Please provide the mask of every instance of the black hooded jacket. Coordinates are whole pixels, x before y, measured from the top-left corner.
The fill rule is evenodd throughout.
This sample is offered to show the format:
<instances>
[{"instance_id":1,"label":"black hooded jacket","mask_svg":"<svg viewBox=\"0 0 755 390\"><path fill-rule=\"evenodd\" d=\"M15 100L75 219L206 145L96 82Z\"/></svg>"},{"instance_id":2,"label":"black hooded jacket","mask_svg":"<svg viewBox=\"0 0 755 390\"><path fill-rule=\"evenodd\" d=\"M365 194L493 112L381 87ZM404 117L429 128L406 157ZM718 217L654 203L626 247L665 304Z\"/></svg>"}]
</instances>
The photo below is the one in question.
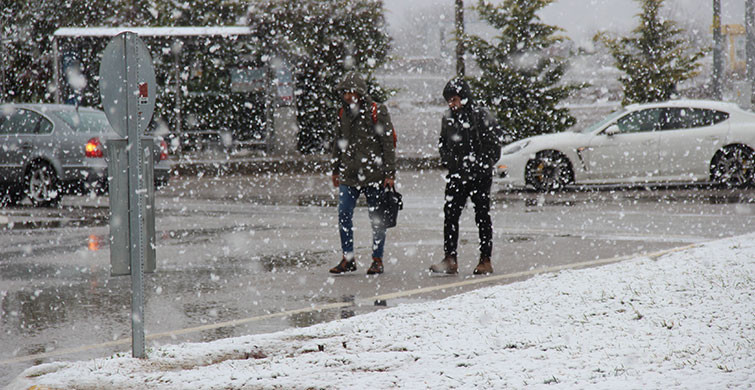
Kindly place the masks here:
<instances>
[{"instance_id":1,"label":"black hooded jacket","mask_svg":"<svg viewBox=\"0 0 755 390\"><path fill-rule=\"evenodd\" d=\"M444 87L443 96L447 100L454 96L459 96L462 100L463 107L458 110L448 110L443 117L439 142L439 150L442 164L452 176L456 174L466 177L481 175L491 175L495 164L500 157L500 150L503 143L503 132L496 119L488 109L477 104L474 100L468 85L462 78L454 78Z\"/></svg>"}]
</instances>

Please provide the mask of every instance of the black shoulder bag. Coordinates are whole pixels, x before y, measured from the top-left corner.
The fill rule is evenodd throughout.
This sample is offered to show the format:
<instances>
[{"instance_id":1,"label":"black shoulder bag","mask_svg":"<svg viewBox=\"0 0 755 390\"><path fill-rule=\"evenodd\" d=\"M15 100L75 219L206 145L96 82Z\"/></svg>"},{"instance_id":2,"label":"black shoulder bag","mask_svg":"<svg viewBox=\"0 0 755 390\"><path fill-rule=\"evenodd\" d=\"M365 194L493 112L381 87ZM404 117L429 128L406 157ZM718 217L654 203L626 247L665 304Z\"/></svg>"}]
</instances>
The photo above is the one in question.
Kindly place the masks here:
<instances>
[{"instance_id":1,"label":"black shoulder bag","mask_svg":"<svg viewBox=\"0 0 755 390\"><path fill-rule=\"evenodd\" d=\"M403 208L402 195L392 187L386 187L381 194L378 211L383 218L383 222L386 228L396 227L398 212Z\"/></svg>"}]
</instances>

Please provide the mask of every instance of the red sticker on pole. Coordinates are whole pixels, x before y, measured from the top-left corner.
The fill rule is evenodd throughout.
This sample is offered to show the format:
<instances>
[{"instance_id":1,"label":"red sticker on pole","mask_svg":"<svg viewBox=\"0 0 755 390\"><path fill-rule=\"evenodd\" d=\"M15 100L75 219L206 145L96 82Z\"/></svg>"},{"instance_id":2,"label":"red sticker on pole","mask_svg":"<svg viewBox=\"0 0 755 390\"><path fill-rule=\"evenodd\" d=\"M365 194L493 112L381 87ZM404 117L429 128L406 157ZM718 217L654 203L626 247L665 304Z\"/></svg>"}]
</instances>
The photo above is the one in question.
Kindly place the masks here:
<instances>
[{"instance_id":1,"label":"red sticker on pole","mask_svg":"<svg viewBox=\"0 0 755 390\"><path fill-rule=\"evenodd\" d=\"M141 83L138 85L139 93L139 104L148 104L149 102L148 85L145 81L145 83Z\"/></svg>"}]
</instances>

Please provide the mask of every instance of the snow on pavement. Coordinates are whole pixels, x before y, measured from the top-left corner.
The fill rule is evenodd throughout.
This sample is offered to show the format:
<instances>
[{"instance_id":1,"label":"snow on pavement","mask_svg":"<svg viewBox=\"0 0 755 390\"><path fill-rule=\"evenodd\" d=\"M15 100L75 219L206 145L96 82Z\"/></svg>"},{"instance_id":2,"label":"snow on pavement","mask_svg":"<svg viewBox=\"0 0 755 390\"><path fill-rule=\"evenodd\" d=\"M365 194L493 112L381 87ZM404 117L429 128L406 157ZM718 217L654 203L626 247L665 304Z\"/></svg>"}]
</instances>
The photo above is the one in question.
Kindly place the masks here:
<instances>
[{"instance_id":1,"label":"snow on pavement","mask_svg":"<svg viewBox=\"0 0 755 390\"><path fill-rule=\"evenodd\" d=\"M545 274L520 282L481 289L429 303L408 304L342 320L270 334L239 337L207 343L190 343L151 349L147 361L119 356L88 361L47 363L27 369L8 388L13 389L44 388L67 389L412 389L526 388L569 389L751 388L755 382L755 233L708 243L655 258L641 257L601 267Z\"/></svg>"}]
</instances>

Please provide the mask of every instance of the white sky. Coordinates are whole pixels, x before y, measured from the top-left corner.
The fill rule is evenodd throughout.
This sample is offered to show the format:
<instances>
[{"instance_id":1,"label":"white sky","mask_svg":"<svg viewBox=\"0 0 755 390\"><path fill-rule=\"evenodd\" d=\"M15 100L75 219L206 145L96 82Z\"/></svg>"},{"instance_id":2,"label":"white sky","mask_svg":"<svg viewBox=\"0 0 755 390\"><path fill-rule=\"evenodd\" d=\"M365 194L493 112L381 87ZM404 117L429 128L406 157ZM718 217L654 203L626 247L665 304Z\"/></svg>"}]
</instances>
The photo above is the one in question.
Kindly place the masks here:
<instances>
[{"instance_id":1,"label":"white sky","mask_svg":"<svg viewBox=\"0 0 755 390\"><path fill-rule=\"evenodd\" d=\"M621 32L629 31L636 23L635 16L640 10L638 1L632 0L557 0L543 10L541 16L544 22L562 27L575 42L579 43L586 39L590 39L598 29ZM676 21L687 21L704 29L709 29L712 18L712 0L666 0L665 7L673 14ZM433 7L453 7L455 0L384 0L388 22L393 27L399 27L406 18L406 13ZM733 23L743 23L744 17L744 6L745 0L721 0L722 8L722 20L724 24ZM466 0L464 3L467 8L477 4L476 0Z\"/></svg>"}]
</instances>

